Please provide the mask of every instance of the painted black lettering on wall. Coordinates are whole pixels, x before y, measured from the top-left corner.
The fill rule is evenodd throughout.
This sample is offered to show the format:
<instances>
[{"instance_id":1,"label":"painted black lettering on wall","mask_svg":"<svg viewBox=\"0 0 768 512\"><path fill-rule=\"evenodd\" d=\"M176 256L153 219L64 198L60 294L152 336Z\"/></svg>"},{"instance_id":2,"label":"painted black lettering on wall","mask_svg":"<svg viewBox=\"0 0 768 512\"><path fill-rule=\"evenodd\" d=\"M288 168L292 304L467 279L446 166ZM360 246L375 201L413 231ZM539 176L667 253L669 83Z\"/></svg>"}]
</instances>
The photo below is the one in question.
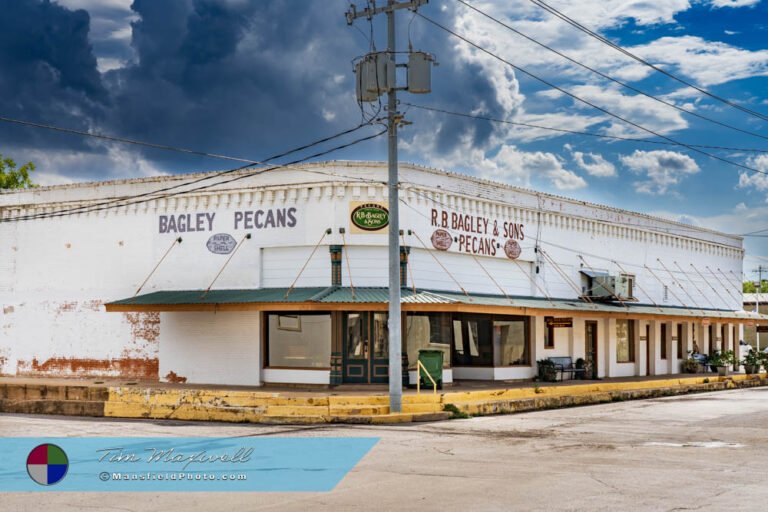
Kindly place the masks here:
<instances>
[{"instance_id":1,"label":"painted black lettering on wall","mask_svg":"<svg viewBox=\"0 0 768 512\"><path fill-rule=\"evenodd\" d=\"M234 212L233 217L234 229L255 230L278 228L291 228L296 227L298 220L296 207L283 208L261 209ZM171 233L208 232L214 231L214 223L217 213L213 212L200 213L158 215L158 228L160 234Z\"/></svg>"},{"instance_id":2,"label":"painted black lettering on wall","mask_svg":"<svg viewBox=\"0 0 768 512\"><path fill-rule=\"evenodd\" d=\"M198 213L194 214L162 215L158 216L159 222L159 233L176 233L199 232L212 231L214 220L216 213Z\"/></svg>"},{"instance_id":3,"label":"painted black lettering on wall","mask_svg":"<svg viewBox=\"0 0 768 512\"><path fill-rule=\"evenodd\" d=\"M248 230L259 229L282 228L291 228L297 225L296 208L291 207L289 208L279 208L263 210L261 209L253 211L236 211L234 215L234 229L244 229Z\"/></svg>"}]
</instances>

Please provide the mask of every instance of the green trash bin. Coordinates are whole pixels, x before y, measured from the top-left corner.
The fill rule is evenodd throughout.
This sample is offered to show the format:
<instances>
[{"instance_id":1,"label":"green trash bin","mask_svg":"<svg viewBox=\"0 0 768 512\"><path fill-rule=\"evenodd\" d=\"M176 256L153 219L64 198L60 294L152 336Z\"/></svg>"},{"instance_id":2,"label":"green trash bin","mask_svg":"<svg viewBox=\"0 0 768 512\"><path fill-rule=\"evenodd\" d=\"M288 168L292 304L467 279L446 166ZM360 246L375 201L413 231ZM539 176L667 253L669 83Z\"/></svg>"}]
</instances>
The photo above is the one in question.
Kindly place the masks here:
<instances>
[{"instance_id":1,"label":"green trash bin","mask_svg":"<svg viewBox=\"0 0 768 512\"><path fill-rule=\"evenodd\" d=\"M427 372L436 383L438 389L442 389L443 350L421 349L418 357L423 366L419 368L419 377L423 386L427 388L432 388L432 382L427 375Z\"/></svg>"}]
</instances>

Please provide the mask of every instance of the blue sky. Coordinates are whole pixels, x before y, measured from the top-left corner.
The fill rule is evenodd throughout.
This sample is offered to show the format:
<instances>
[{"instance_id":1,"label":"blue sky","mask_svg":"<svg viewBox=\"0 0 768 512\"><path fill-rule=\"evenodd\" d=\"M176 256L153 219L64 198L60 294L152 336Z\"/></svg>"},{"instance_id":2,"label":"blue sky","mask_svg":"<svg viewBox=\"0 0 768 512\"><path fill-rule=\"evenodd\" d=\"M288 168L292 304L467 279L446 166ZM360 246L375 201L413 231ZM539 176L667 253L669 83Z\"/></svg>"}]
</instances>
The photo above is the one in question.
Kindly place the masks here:
<instances>
[{"instance_id":1,"label":"blue sky","mask_svg":"<svg viewBox=\"0 0 768 512\"><path fill-rule=\"evenodd\" d=\"M354 100L351 59L368 51L371 27L377 48L385 47L383 19L349 28L342 17L348 3L341 0L58 0L0 0L0 115L254 159L258 159L355 125L361 115ZM768 176L738 168L683 148L634 142L620 142L458 118L410 108L406 115L414 124L402 131L402 159L582 199L654 214L735 234L768 228ZM552 0L548 3L585 25L674 74L751 109L768 114L768 0ZM399 16L400 50L408 44L435 54L440 64L434 71L432 95L401 95L403 101L515 121L635 138L658 139L543 86L404 11ZM711 124L617 86L525 40L453 0L431 1L422 12L510 61L606 109L671 138L687 143L768 150L768 140ZM11 125L0 125L0 152L38 165L37 181L47 184L229 168L226 162L124 146ZM527 0L475 1L471 3L542 42L619 80L698 114L768 137L768 123L726 106L653 71L565 24ZM768 172L768 153L705 150L734 162ZM336 158L382 159L386 156L384 139L339 152ZM768 238L748 238L745 271L768 261Z\"/></svg>"}]
</instances>

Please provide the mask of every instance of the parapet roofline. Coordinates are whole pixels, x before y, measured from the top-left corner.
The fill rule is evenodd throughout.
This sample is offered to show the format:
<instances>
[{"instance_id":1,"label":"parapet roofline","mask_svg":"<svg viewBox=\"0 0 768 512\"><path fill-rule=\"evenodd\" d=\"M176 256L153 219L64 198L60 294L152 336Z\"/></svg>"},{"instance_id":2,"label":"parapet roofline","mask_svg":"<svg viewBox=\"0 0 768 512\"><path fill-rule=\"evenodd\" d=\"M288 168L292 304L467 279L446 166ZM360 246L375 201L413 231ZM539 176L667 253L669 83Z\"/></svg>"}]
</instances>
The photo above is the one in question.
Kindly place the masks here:
<instances>
[{"instance_id":1,"label":"parapet roofline","mask_svg":"<svg viewBox=\"0 0 768 512\"><path fill-rule=\"evenodd\" d=\"M442 176L446 176L516 192L604 210L615 213L638 217L651 221L663 223L667 225L729 238L741 242L744 238L737 235L683 223L666 218L592 202L580 200L484 178L409 162L400 162L400 167ZM9 190L0 190L0 196L17 194L99 187L111 187L134 184L163 183L169 181L180 181L199 178L229 170L219 170L113 180L80 182L78 183L44 186L33 189ZM381 161L328 160L330 161L303 163L290 166L284 170L297 170L315 167L371 167L385 169L388 163ZM235 176L252 172L249 168L229 174ZM329 176L327 181L344 181L344 177ZM635 225L636 229L644 229L650 226ZM478 199L494 201L488 197L478 196ZM669 235L684 236L674 234Z\"/></svg>"}]
</instances>

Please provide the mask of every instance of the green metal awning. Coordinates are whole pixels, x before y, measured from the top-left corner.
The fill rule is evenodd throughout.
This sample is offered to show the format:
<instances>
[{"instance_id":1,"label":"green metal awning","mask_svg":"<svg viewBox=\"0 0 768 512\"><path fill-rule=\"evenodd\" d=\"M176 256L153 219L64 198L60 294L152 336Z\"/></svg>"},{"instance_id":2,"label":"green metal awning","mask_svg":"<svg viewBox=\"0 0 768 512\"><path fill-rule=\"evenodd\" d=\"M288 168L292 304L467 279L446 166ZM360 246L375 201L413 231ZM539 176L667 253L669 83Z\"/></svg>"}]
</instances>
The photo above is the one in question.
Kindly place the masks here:
<instances>
[{"instance_id":1,"label":"green metal awning","mask_svg":"<svg viewBox=\"0 0 768 512\"><path fill-rule=\"evenodd\" d=\"M242 309L305 309L342 308L346 305L384 305L388 303L388 289L383 287L330 287L274 288L222 290L212 290L207 293L203 290L160 291L106 303L106 311L152 311ZM725 319L768 324L768 315L753 312L651 305L647 304L608 302L586 302L574 299L549 299L536 297L510 296L483 294L465 294L460 292L405 288L401 290L403 311L471 311L508 312L512 314L530 314L541 311L563 314L627 317L651 316L658 317Z\"/></svg>"}]
</instances>

